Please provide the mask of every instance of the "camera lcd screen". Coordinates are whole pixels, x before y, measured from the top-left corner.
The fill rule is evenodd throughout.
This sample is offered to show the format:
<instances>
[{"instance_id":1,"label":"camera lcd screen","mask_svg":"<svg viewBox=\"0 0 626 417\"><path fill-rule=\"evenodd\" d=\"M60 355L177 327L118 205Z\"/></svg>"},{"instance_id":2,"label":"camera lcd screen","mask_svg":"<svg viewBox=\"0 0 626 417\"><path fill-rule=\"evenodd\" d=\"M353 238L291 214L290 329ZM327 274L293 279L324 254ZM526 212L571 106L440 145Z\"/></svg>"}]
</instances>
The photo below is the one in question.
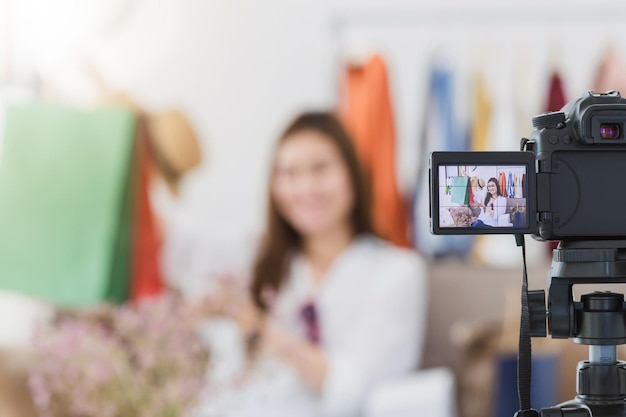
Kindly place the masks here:
<instances>
[{"instance_id":1,"label":"camera lcd screen","mask_svg":"<svg viewBox=\"0 0 626 417\"><path fill-rule=\"evenodd\" d=\"M431 155L431 219L433 232L437 234L456 234L531 233L535 223L534 196L534 155L530 152L436 152Z\"/></svg>"}]
</instances>

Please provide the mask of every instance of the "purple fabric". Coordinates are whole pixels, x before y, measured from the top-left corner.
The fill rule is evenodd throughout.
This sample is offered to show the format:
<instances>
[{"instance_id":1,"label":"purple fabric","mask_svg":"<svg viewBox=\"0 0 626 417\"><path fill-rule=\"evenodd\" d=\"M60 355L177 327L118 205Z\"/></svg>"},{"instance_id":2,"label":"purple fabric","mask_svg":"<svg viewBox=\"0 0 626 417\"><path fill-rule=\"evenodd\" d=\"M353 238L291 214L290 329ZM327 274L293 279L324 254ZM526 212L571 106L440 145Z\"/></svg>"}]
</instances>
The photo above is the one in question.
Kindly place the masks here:
<instances>
[{"instance_id":1,"label":"purple fabric","mask_svg":"<svg viewBox=\"0 0 626 417\"><path fill-rule=\"evenodd\" d=\"M308 302L302 309L300 314L305 324L307 339L311 342L315 344L319 344L320 340L319 322L318 317L317 310L315 306L312 302Z\"/></svg>"}]
</instances>

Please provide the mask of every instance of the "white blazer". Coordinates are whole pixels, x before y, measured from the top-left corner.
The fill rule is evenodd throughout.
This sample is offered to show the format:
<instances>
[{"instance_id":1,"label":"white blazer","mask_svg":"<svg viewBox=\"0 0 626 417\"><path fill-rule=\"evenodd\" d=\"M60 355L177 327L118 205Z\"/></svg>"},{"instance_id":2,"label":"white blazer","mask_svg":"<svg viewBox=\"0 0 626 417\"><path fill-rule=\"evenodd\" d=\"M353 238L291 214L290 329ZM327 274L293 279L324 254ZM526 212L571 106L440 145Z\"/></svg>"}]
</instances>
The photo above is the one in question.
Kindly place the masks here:
<instances>
[{"instance_id":1,"label":"white blazer","mask_svg":"<svg viewBox=\"0 0 626 417\"><path fill-rule=\"evenodd\" d=\"M427 302L425 267L420 257L413 251L397 248L371 236L358 237L336 260L320 285L316 286L309 266L303 256L297 254L291 261L288 279L276 298L270 317L279 326L292 334L306 335L305 326L300 314L302 307L313 300L317 309L320 327L320 341L329 361L328 371L321 395L311 392L295 372L277 358L273 358L264 363L241 391L232 395L235 405L230 407L233 416L359 416L369 392L380 382L416 369L421 355L426 322Z\"/></svg>"}]
</instances>

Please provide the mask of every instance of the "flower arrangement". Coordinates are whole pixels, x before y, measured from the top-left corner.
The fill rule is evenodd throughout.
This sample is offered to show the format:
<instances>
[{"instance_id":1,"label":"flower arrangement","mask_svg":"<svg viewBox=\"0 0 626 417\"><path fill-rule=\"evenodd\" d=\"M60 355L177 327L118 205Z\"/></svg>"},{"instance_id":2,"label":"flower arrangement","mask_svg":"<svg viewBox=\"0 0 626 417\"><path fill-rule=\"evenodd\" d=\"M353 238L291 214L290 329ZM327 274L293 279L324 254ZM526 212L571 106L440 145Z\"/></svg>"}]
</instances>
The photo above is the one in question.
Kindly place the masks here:
<instances>
[{"instance_id":1,"label":"flower arrangement","mask_svg":"<svg viewBox=\"0 0 626 417\"><path fill-rule=\"evenodd\" d=\"M39 330L34 341L37 359L28 378L34 404L40 417L175 417L191 415L204 384L204 378L208 355L199 338L193 314L178 297L167 295L134 305L114 306L103 306L90 311L60 313L51 324Z\"/></svg>"}]
</instances>

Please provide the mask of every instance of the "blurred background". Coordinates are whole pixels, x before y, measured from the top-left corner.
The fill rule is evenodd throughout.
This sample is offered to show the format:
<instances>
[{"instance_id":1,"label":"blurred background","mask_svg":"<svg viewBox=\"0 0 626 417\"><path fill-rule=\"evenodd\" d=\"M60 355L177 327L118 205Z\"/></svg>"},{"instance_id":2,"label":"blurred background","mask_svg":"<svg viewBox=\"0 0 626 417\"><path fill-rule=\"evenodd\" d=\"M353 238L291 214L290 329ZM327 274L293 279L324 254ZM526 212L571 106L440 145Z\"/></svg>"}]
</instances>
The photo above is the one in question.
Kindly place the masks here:
<instances>
[{"instance_id":1,"label":"blurred background","mask_svg":"<svg viewBox=\"0 0 626 417\"><path fill-rule=\"evenodd\" d=\"M583 2L542 3L514 2L501 5L495 2L378 2L374 1L234 3L197 1L148 3L141 1L63 1L43 2L30 0L2 3L2 73L4 102L40 98L78 105L92 105L102 98L88 68L95 69L111 89L127 92L148 109L160 110L175 105L183 109L197 130L209 159L194 177L194 220L229 233L254 234L261 229L263 201L269 153L273 142L287 120L300 109L336 106L342 70L348 58L379 51L387 64L397 130L399 182L404 193L413 192L419 158L418 141L427 95L428 75L434 60L443 54L466 79L479 72L487 79L490 99L497 105L521 102L527 115L542 112L552 69L560 71L567 101L592 87L595 74L609 44L621 48L623 11L617 1L588 5ZM462 113L469 114L469 80L458 81L454 102ZM521 135L529 132L529 121L500 140L511 150Z\"/></svg>"},{"instance_id":2,"label":"blurred background","mask_svg":"<svg viewBox=\"0 0 626 417\"><path fill-rule=\"evenodd\" d=\"M119 302L151 296L172 285L191 298L211 286L211 277L225 272L246 271L264 225L270 161L274 145L284 126L299 112L312 109L340 109L347 98L346 85L351 68L366 67L374 57L382 61L393 125L394 174L410 228L401 244L413 247L429 261L429 318L422 368L444 367L455 372L460 415L499 415L506 393L495 393L499 378L510 378L509 355L515 353L521 257L511 236L470 239L435 238L428 234L427 155L432 150L517 150L520 138L531 133L531 116L555 110L589 90L626 89L626 6L617 1L509 1L451 0L391 1L371 0L267 1L159 0L0 0L0 287L8 291L0 304L0 341L9 348L23 346L35 317L48 315L15 294L29 295L60 308L92 306L106 300ZM573 397L575 363L587 354L570 343L539 343L538 358L547 360L543 379L552 382L543 406ZM544 288L550 260L548 243L528 242L532 288Z\"/></svg>"}]
</instances>

